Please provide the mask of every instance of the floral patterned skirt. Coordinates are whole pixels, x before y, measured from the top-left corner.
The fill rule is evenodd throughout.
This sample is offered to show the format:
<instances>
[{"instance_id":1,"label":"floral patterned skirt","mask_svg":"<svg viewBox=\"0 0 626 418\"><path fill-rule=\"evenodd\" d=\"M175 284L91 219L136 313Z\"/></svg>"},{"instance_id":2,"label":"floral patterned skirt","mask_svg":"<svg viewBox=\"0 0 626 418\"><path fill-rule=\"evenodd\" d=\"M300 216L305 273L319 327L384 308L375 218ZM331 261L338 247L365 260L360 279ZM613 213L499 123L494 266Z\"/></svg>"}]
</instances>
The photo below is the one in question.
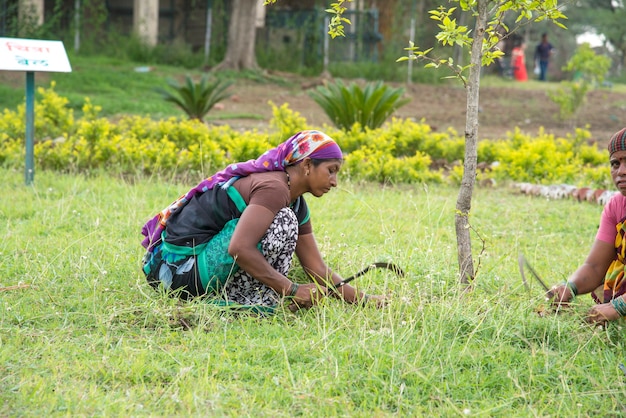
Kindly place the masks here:
<instances>
[{"instance_id":1,"label":"floral patterned skirt","mask_svg":"<svg viewBox=\"0 0 626 418\"><path fill-rule=\"evenodd\" d=\"M221 304L245 306L252 306L275 307L280 301L280 295L275 291L254 278L240 268L227 279L223 287L216 293L207 294L201 283L196 255L173 257L169 255L163 260L158 247L147 262L151 263L151 267L147 270L147 280L153 287L157 288L161 285L173 294L184 300L199 296L209 298ZM291 267L298 236L298 221L294 212L289 208L283 208L278 212L260 243L260 251L271 266L283 275L287 275Z\"/></svg>"}]
</instances>

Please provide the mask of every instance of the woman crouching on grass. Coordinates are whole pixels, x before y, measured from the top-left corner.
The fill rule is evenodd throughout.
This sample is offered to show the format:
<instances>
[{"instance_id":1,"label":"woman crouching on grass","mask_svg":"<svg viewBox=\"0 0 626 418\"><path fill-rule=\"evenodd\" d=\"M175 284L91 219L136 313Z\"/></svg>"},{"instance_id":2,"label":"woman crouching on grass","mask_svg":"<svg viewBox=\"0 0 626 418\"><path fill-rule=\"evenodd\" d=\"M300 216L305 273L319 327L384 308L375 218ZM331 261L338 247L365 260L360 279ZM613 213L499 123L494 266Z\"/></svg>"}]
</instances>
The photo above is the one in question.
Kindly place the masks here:
<instances>
[{"instance_id":1,"label":"woman crouching on grass","mask_svg":"<svg viewBox=\"0 0 626 418\"><path fill-rule=\"evenodd\" d=\"M325 264L315 240L304 192L319 198L337 185L337 175L343 163L342 153L335 141L322 132L310 130L299 132L277 147L267 151L257 159L233 164L203 181L144 225L142 232L145 238L142 244L147 250L143 268L149 283L156 288L161 284L184 300L198 296L209 297L217 303L271 311L286 297L291 299L290 309L310 308L328 294L336 296L349 303L364 303L370 300L381 306L385 299L381 296L369 296L346 284L337 290L328 289L343 279ZM287 278L295 252L304 271L315 282L299 285Z\"/></svg>"},{"instance_id":2,"label":"woman crouching on grass","mask_svg":"<svg viewBox=\"0 0 626 418\"><path fill-rule=\"evenodd\" d=\"M547 297L551 298L556 306L567 305L576 295L590 293L597 303L588 313L586 318L587 322L598 325L605 325L609 322L626 316L626 170L626 127L611 136L608 146L610 170L612 179L619 193L615 194L604 207L594 243L585 261L569 278L566 282L555 286L547 292Z\"/></svg>"}]
</instances>

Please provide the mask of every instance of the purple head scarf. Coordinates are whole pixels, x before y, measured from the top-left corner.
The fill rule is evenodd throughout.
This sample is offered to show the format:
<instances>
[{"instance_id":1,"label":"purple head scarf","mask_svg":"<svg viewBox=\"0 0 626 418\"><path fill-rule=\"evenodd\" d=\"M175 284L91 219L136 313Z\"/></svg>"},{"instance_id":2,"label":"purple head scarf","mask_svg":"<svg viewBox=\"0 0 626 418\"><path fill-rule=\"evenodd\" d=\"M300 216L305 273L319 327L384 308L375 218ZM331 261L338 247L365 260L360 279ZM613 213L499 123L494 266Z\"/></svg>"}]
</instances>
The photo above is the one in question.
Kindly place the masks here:
<instances>
[{"instance_id":1,"label":"purple head scarf","mask_svg":"<svg viewBox=\"0 0 626 418\"><path fill-rule=\"evenodd\" d=\"M316 159L343 159L341 150L334 140L322 132L314 130L306 130L298 133L276 147L267 151L257 159L232 164L204 180L151 219L142 227L142 233L145 237L141 244L150 251L160 239L168 218L183 207L197 194L202 193L226 182L235 177L244 177L254 173L274 171L284 171L285 167L296 164L308 157Z\"/></svg>"}]
</instances>

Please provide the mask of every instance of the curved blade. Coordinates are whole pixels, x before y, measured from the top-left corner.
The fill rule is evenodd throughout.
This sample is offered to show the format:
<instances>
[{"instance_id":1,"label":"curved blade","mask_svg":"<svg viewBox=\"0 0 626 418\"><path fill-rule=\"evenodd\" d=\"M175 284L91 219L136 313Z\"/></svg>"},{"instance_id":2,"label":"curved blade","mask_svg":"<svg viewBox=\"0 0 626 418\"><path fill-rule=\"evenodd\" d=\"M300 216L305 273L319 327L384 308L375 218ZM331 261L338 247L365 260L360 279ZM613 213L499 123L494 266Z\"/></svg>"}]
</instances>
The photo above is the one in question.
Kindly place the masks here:
<instances>
[{"instance_id":1,"label":"curved blade","mask_svg":"<svg viewBox=\"0 0 626 418\"><path fill-rule=\"evenodd\" d=\"M353 275L345 279L334 285L334 289L337 289L344 285L361 276L366 273L372 269L377 268L382 268L390 270L400 277L404 277L405 273L402 269L393 263L383 262L375 262Z\"/></svg>"},{"instance_id":2,"label":"curved blade","mask_svg":"<svg viewBox=\"0 0 626 418\"><path fill-rule=\"evenodd\" d=\"M519 269L522 279L524 285L526 289L530 292L530 288L526 279L525 273L524 270L524 263L525 259L523 255L520 253L518 260Z\"/></svg>"},{"instance_id":3,"label":"curved blade","mask_svg":"<svg viewBox=\"0 0 626 418\"><path fill-rule=\"evenodd\" d=\"M520 253L518 261L519 263L520 272L522 276L523 281L526 288L529 289L529 287L525 277L524 270L525 266L529 270L532 275L547 293L550 290L543 280L542 280L538 274L532 267L528 261L527 261L522 253Z\"/></svg>"}]
</instances>

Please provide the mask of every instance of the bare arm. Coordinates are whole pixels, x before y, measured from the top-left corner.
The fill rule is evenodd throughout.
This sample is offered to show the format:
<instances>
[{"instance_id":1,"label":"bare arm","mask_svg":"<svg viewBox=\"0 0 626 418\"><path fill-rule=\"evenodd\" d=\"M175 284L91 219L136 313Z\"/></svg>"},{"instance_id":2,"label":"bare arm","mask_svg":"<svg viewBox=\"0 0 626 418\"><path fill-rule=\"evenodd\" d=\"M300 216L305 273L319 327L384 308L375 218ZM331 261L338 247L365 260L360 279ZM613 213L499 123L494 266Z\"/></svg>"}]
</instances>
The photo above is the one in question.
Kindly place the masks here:
<instances>
[{"instance_id":1,"label":"bare arm","mask_svg":"<svg viewBox=\"0 0 626 418\"><path fill-rule=\"evenodd\" d=\"M607 243L602 241L596 240L585 263L569 278L577 287L580 293L588 293L594 290L601 285L610 264L615 258L615 249L613 244ZM592 324L604 326L608 322L619 318L620 316L612 302L595 305L590 309L586 317L586 321Z\"/></svg>"},{"instance_id":2,"label":"bare arm","mask_svg":"<svg viewBox=\"0 0 626 418\"><path fill-rule=\"evenodd\" d=\"M313 233L304 235L300 235L297 242L296 253L301 264L307 274L320 285L331 288L333 284L339 283L342 279L340 275L332 271L324 262L318 247ZM356 303L365 298L365 293L357 291L354 287L347 284L338 289L338 294L331 290L330 293L350 303Z\"/></svg>"},{"instance_id":3,"label":"bare arm","mask_svg":"<svg viewBox=\"0 0 626 418\"><path fill-rule=\"evenodd\" d=\"M249 274L253 277L274 290L280 295L288 294L291 283L289 279L281 274L270 265L260 251L258 250L257 245L267 231L274 218L274 214L268 209L259 205L251 204L244 210L231 239L228 250L229 254L234 257L238 265Z\"/></svg>"},{"instance_id":4,"label":"bare arm","mask_svg":"<svg viewBox=\"0 0 626 418\"><path fill-rule=\"evenodd\" d=\"M573 281L581 294L589 293L596 289L602 283L608 268L615 257L615 250L614 245L600 240L596 240L593 245L584 263L572 274L568 280Z\"/></svg>"},{"instance_id":5,"label":"bare arm","mask_svg":"<svg viewBox=\"0 0 626 418\"><path fill-rule=\"evenodd\" d=\"M615 258L615 252L614 245L600 240L596 240L593 245L585 261L567 280L571 282L576 286L579 294L583 294L590 293L602 284L604 277L609 266ZM561 301L567 302L573 298L570 289L563 285L558 285L551 289L552 294L548 296L554 296L557 303Z\"/></svg>"},{"instance_id":6,"label":"bare arm","mask_svg":"<svg viewBox=\"0 0 626 418\"><path fill-rule=\"evenodd\" d=\"M251 204L244 210L231 239L228 250L229 254L234 257L238 265L250 275L275 291L281 296L288 296L293 282L272 267L258 249L257 245L266 233L274 218L272 211L260 205ZM312 284L298 286L294 299L300 308L309 308L319 300L321 292L317 292L317 286Z\"/></svg>"}]
</instances>

